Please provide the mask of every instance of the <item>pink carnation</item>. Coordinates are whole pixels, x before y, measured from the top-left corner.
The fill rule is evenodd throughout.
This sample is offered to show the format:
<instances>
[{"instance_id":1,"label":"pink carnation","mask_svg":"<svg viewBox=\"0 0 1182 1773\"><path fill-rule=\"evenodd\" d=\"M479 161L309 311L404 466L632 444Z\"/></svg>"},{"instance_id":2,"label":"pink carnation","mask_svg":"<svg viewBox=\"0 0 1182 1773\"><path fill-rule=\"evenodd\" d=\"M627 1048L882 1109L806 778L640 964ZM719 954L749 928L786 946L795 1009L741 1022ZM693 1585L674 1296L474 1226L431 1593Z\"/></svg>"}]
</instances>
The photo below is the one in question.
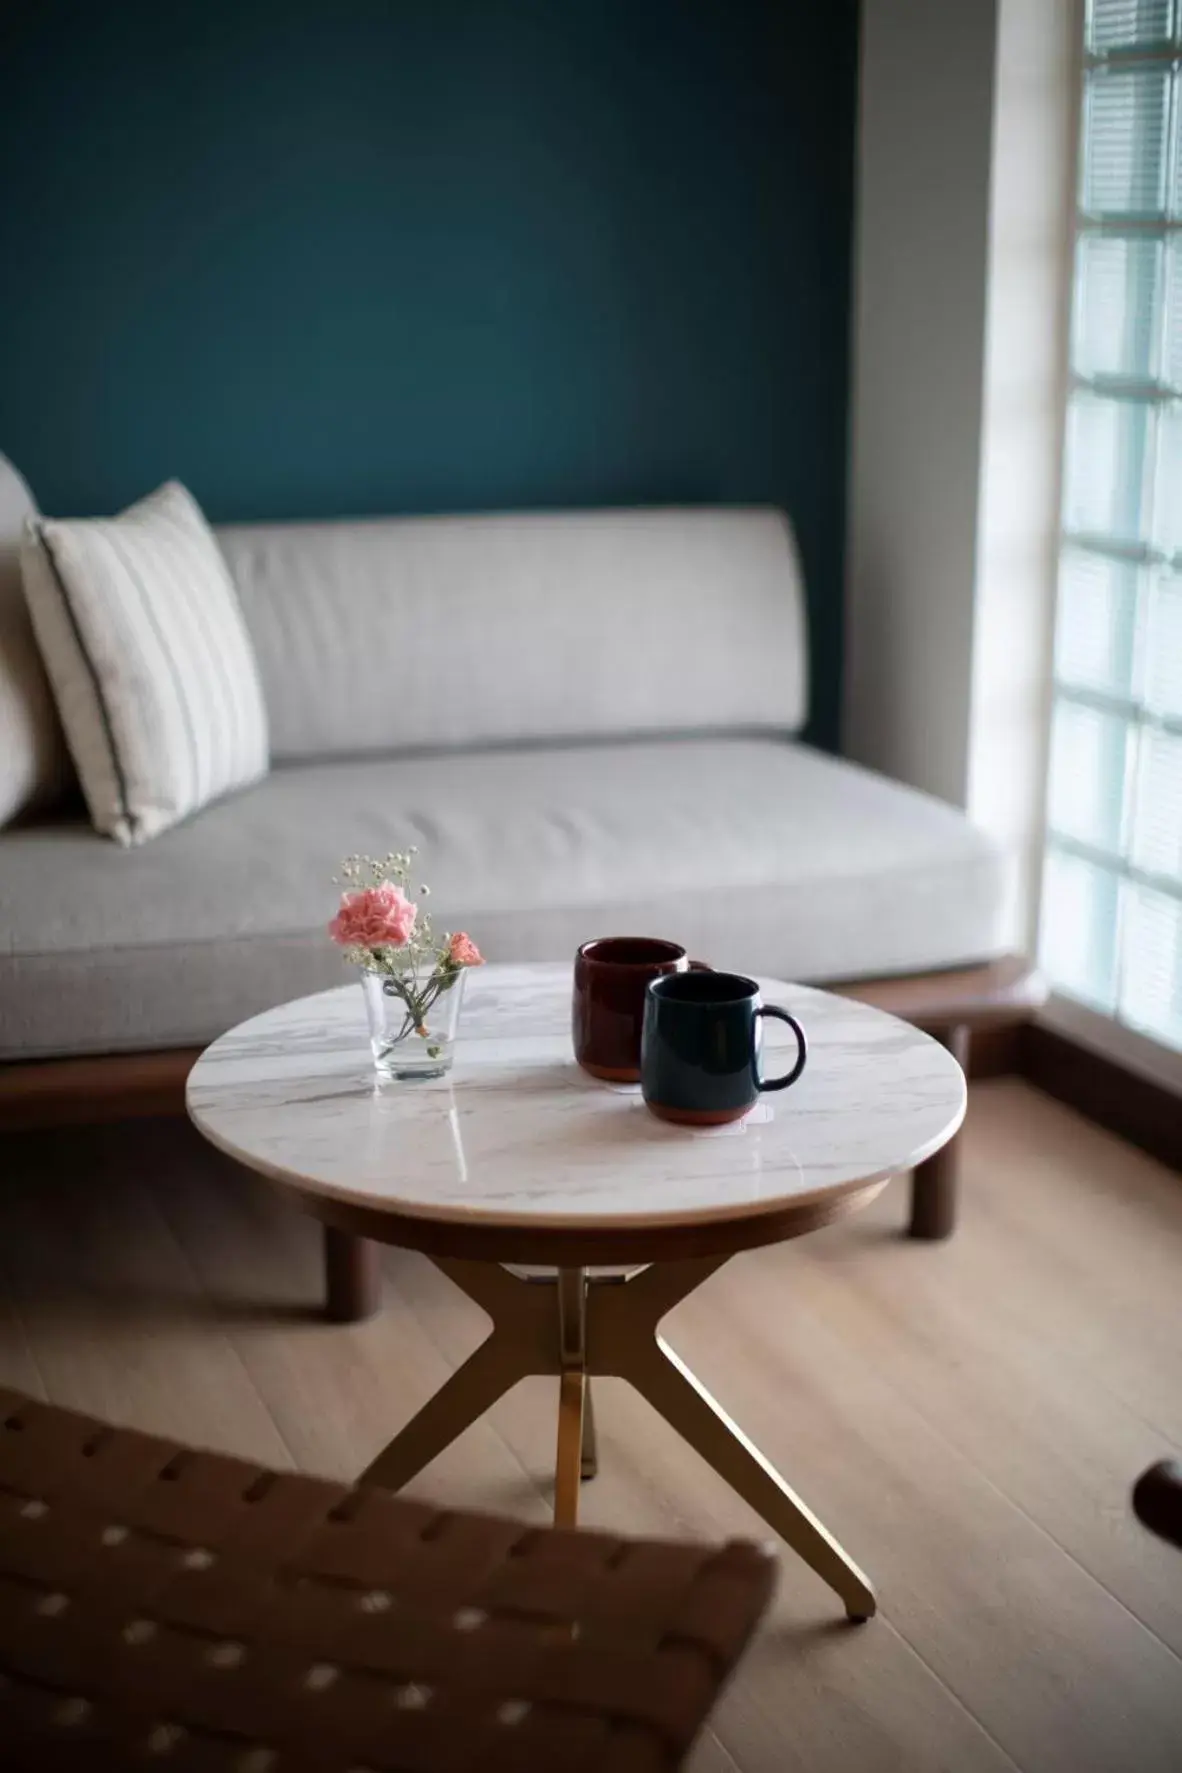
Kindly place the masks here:
<instances>
[{"instance_id":1,"label":"pink carnation","mask_svg":"<svg viewBox=\"0 0 1182 1773\"><path fill-rule=\"evenodd\" d=\"M328 927L332 940L341 946L371 948L405 946L411 935L417 918L417 908L397 885L383 884L342 894L340 908Z\"/></svg>"},{"instance_id":2,"label":"pink carnation","mask_svg":"<svg viewBox=\"0 0 1182 1773\"><path fill-rule=\"evenodd\" d=\"M484 964L484 958L470 937L465 932L457 932L451 936L448 949L449 957L453 963L462 967L474 966Z\"/></svg>"}]
</instances>

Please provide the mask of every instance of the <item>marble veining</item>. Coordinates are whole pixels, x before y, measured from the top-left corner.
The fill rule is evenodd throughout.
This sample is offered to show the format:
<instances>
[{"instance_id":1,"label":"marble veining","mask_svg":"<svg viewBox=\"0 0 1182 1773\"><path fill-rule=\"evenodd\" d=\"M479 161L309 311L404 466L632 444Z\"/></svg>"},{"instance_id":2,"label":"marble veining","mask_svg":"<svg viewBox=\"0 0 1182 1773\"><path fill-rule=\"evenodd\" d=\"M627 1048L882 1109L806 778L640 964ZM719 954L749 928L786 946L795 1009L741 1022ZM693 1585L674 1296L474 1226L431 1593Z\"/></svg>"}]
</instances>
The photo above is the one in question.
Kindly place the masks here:
<instances>
[{"instance_id":1,"label":"marble veining","mask_svg":"<svg viewBox=\"0 0 1182 1773\"><path fill-rule=\"evenodd\" d=\"M804 1023L811 1047L808 1066L799 1083L720 1136L667 1125L649 1114L638 1094L597 1083L575 1066L569 1040L571 973L567 965L488 966L469 975L453 1072L437 1081L381 1082L372 1070L362 992L356 983L288 1003L234 1028L208 1048L190 1075L187 1096L191 1119L212 1142L253 1169L302 1189L431 1219L576 1227L703 1223L748 1216L846 1191L907 1169L951 1138L964 1115L966 1083L957 1064L936 1041L885 1013L812 988L761 979L763 999L789 1008ZM773 1075L795 1048L789 1029L767 1022L763 1065Z\"/></svg>"}]
</instances>

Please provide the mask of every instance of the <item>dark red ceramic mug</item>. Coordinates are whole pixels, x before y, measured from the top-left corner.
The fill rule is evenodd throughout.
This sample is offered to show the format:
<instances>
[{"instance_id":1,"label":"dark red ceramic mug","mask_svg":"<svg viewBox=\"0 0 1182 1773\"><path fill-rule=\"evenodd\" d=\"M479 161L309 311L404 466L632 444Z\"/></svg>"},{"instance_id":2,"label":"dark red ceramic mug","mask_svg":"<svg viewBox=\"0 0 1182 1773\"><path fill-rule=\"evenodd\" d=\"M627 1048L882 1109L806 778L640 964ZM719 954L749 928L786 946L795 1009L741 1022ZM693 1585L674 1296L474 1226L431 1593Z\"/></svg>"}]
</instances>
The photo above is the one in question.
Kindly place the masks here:
<instances>
[{"instance_id":1,"label":"dark red ceramic mug","mask_svg":"<svg viewBox=\"0 0 1182 1773\"><path fill-rule=\"evenodd\" d=\"M582 1068L597 1078L620 1083L639 1083L641 1039L647 986L654 979L691 970L711 970L702 962L690 960L685 949L674 942L656 938L616 937L588 941L579 948L575 958L572 1015L572 1035L576 1060Z\"/></svg>"}]
</instances>

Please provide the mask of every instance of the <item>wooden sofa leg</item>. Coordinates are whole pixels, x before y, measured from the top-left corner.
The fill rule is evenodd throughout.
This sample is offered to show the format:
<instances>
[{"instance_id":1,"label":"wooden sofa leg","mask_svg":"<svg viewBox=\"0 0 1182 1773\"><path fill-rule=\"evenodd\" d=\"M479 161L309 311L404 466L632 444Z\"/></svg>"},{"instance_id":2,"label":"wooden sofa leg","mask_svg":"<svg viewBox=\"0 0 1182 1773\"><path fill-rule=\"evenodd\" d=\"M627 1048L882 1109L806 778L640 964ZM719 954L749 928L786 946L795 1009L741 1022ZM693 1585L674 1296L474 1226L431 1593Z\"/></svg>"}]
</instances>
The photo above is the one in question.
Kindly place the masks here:
<instances>
[{"instance_id":1,"label":"wooden sofa leg","mask_svg":"<svg viewBox=\"0 0 1182 1773\"><path fill-rule=\"evenodd\" d=\"M324 1235L325 1302L327 1316L334 1321L346 1323L362 1321L376 1313L381 1302L380 1246L372 1240L325 1225Z\"/></svg>"},{"instance_id":2,"label":"wooden sofa leg","mask_svg":"<svg viewBox=\"0 0 1182 1773\"><path fill-rule=\"evenodd\" d=\"M918 1239L941 1240L951 1235L956 1226L959 1180L961 1135L959 1131L939 1152L916 1167L913 1173L909 1235ZM960 1024L939 1037L967 1073L969 1061L970 1028Z\"/></svg>"}]
</instances>

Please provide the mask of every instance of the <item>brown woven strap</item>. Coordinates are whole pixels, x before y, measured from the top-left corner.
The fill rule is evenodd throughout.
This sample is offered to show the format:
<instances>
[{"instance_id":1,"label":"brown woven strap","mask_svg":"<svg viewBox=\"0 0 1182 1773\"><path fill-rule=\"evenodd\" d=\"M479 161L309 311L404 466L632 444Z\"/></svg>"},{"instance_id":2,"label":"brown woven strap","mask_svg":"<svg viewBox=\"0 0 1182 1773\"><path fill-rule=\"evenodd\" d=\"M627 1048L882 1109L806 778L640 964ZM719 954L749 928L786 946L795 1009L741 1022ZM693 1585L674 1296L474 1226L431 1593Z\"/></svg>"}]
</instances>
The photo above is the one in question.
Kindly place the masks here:
<instances>
[{"instance_id":1,"label":"brown woven strap","mask_svg":"<svg viewBox=\"0 0 1182 1773\"><path fill-rule=\"evenodd\" d=\"M130 1766L225 1773L393 1773L646 1772L678 1766L769 1600L775 1572L767 1554L747 1543L693 1546L546 1530L284 1473L107 1425L0 1389L0 1736L5 1770L83 1766L91 1773Z\"/></svg>"}]
</instances>

